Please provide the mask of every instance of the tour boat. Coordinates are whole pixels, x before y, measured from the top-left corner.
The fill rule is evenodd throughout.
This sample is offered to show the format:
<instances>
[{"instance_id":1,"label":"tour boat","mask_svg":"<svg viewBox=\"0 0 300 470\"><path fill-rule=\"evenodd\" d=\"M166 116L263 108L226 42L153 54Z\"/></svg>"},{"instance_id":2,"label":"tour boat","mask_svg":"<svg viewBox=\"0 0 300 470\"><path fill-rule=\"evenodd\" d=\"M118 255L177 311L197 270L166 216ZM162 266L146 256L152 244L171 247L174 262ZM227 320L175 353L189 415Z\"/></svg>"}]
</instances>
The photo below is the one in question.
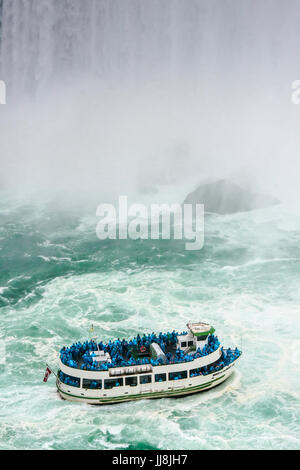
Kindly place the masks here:
<instances>
[{"instance_id":1,"label":"tour boat","mask_svg":"<svg viewBox=\"0 0 300 470\"><path fill-rule=\"evenodd\" d=\"M174 331L166 333L138 335L131 340L119 339L105 343L94 338L83 343L78 342L69 347L65 347L60 351L59 364L59 370L57 374L57 388L60 395L63 399L98 405L117 403L148 398L177 397L191 394L210 389L222 383L232 374L235 365L242 352L238 349L224 349L214 334L215 330L211 325L201 322L194 323L190 322L187 326L187 331L180 333Z\"/></svg>"}]
</instances>

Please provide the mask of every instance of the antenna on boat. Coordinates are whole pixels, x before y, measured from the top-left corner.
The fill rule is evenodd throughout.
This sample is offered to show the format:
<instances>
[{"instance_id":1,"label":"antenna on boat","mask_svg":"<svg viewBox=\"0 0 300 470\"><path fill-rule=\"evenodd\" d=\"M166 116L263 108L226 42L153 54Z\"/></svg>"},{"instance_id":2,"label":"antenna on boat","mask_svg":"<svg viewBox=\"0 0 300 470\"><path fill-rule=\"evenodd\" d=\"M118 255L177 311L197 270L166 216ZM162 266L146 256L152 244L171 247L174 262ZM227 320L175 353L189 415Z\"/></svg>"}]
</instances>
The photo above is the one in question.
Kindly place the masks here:
<instances>
[{"instance_id":1,"label":"antenna on boat","mask_svg":"<svg viewBox=\"0 0 300 470\"><path fill-rule=\"evenodd\" d=\"M99 352L99 346L97 341L97 337L93 336L91 339L91 341L95 342L96 343L98 352ZM92 324L90 329L90 333L93 334L94 332L94 325Z\"/></svg>"}]
</instances>

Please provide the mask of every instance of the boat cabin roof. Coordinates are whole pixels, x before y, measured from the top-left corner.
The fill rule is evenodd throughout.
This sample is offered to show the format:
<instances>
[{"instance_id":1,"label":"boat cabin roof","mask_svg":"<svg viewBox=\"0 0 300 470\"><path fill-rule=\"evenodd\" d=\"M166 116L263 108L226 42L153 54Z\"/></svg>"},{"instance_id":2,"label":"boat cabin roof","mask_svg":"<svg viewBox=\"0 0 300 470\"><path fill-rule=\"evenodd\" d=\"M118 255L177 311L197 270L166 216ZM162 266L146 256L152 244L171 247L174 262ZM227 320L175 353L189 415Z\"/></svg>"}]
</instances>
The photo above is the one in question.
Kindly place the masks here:
<instances>
[{"instance_id":1,"label":"boat cabin roof","mask_svg":"<svg viewBox=\"0 0 300 470\"><path fill-rule=\"evenodd\" d=\"M208 324L203 322L191 323L191 322L187 324L188 329L192 332L193 335L198 336L210 333L212 329L211 325Z\"/></svg>"}]
</instances>

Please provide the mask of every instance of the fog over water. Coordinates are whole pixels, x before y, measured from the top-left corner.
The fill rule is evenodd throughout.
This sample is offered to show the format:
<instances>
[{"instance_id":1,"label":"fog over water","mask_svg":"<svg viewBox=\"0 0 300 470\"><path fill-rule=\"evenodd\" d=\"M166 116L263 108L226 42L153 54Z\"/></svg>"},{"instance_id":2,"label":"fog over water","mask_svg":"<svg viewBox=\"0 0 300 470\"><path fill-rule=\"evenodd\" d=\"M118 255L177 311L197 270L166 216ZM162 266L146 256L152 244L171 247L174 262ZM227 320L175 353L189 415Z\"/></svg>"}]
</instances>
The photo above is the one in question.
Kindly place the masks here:
<instances>
[{"instance_id":1,"label":"fog over water","mask_svg":"<svg viewBox=\"0 0 300 470\"><path fill-rule=\"evenodd\" d=\"M0 80L6 81L7 101L0 109L0 448L23 449L176 449L299 448L299 375L300 229L299 209L300 139L300 105L291 104L292 82L300 78L299 43L300 0L259 0L0 0ZM210 321L224 346L240 346L244 353L233 377L217 389L174 401L168 399L94 408L59 400L52 376L47 384L42 383L46 361L55 368L60 347L88 337L91 323L102 340L135 336L139 332L183 330L188 320ZM96 236L96 206L125 194L137 202L181 202L200 182L222 177L281 199L281 205L245 212L209 215L205 222L205 243L202 251L186 252L183 240L98 240Z\"/></svg>"},{"instance_id":2,"label":"fog over water","mask_svg":"<svg viewBox=\"0 0 300 470\"><path fill-rule=\"evenodd\" d=\"M113 193L138 191L145 184L168 183L192 176L198 181L207 176L248 177L262 188L292 203L298 195L297 175L299 171L299 108L291 103L291 83L298 78L297 46L299 42L299 1L290 1L288 5L280 1L209 1L193 0L183 1L108 0L26 0L2 2L0 76L7 84L7 107L1 107L1 138L0 145L2 186L43 189L51 193L56 190L67 192L75 198L79 190L99 199Z\"/></svg>"}]
</instances>

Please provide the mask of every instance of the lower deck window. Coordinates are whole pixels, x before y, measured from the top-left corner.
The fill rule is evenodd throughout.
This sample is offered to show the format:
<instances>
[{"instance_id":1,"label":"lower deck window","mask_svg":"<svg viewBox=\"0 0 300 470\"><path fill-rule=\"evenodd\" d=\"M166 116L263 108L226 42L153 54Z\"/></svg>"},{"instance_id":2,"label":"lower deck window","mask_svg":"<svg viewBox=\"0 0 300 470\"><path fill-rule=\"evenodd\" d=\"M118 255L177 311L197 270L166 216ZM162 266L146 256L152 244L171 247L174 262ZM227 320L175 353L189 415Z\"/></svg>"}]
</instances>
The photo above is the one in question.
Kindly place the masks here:
<instances>
[{"instance_id":1,"label":"lower deck window","mask_svg":"<svg viewBox=\"0 0 300 470\"><path fill-rule=\"evenodd\" d=\"M151 375L147 375L145 376L141 376L140 379L140 384L147 384L152 382L152 377Z\"/></svg>"},{"instance_id":2,"label":"lower deck window","mask_svg":"<svg viewBox=\"0 0 300 470\"><path fill-rule=\"evenodd\" d=\"M70 376L60 371L59 374L59 379L65 384L74 387L80 387L80 379L76 377Z\"/></svg>"},{"instance_id":3,"label":"lower deck window","mask_svg":"<svg viewBox=\"0 0 300 470\"><path fill-rule=\"evenodd\" d=\"M102 389L102 381L100 380L95 380L83 379L83 383L82 388L87 389Z\"/></svg>"},{"instance_id":4,"label":"lower deck window","mask_svg":"<svg viewBox=\"0 0 300 470\"><path fill-rule=\"evenodd\" d=\"M195 369L190 370L190 377L195 377L201 375L201 369L199 368Z\"/></svg>"},{"instance_id":5,"label":"lower deck window","mask_svg":"<svg viewBox=\"0 0 300 470\"><path fill-rule=\"evenodd\" d=\"M132 386L130 387L137 386L137 378L136 376L134 377L127 377L125 380L126 387L127 386Z\"/></svg>"},{"instance_id":6,"label":"lower deck window","mask_svg":"<svg viewBox=\"0 0 300 470\"><path fill-rule=\"evenodd\" d=\"M194 345L194 342L193 341L189 341L188 344L189 348L190 347Z\"/></svg>"},{"instance_id":7,"label":"lower deck window","mask_svg":"<svg viewBox=\"0 0 300 470\"><path fill-rule=\"evenodd\" d=\"M181 347L184 348L187 346L187 342L181 342Z\"/></svg>"},{"instance_id":8,"label":"lower deck window","mask_svg":"<svg viewBox=\"0 0 300 470\"><path fill-rule=\"evenodd\" d=\"M164 373L162 374L156 374L155 377L155 382L162 382L166 381L166 374Z\"/></svg>"},{"instance_id":9,"label":"lower deck window","mask_svg":"<svg viewBox=\"0 0 300 470\"><path fill-rule=\"evenodd\" d=\"M104 389L111 389L115 387L118 387L123 386L123 378L119 378L117 379L110 379L104 380Z\"/></svg>"},{"instance_id":10,"label":"lower deck window","mask_svg":"<svg viewBox=\"0 0 300 470\"><path fill-rule=\"evenodd\" d=\"M181 371L179 372L169 373L169 380L177 380L186 379L187 377L187 371Z\"/></svg>"}]
</instances>

